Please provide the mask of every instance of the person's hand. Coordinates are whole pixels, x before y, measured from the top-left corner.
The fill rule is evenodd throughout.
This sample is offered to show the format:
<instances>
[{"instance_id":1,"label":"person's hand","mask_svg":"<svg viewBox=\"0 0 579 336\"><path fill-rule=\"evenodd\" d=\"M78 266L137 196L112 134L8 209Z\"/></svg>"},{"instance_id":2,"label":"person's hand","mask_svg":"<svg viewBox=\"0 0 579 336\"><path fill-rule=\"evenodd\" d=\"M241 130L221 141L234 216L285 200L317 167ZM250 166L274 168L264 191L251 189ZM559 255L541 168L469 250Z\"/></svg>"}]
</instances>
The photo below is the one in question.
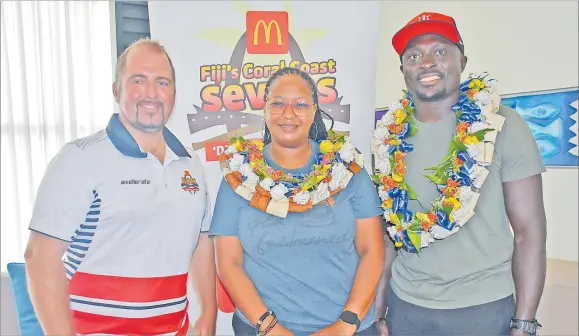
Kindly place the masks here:
<instances>
[{"instance_id":1,"label":"person's hand","mask_svg":"<svg viewBox=\"0 0 579 336\"><path fill-rule=\"evenodd\" d=\"M193 334L197 336L215 336L216 324L216 320L215 316L201 315L197 320L193 326Z\"/></svg>"},{"instance_id":2,"label":"person's hand","mask_svg":"<svg viewBox=\"0 0 579 336\"><path fill-rule=\"evenodd\" d=\"M294 336L294 334L289 330L278 323L268 334L268 336Z\"/></svg>"},{"instance_id":3,"label":"person's hand","mask_svg":"<svg viewBox=\"0 0 579 336\"><path fill-rule=\"evenodd\" d=\"M387 325L385 320L383 319L381 319L377 321L375 325L379 336L388 336L389 334Z\"/></svg>"},{"instance_id":4,"label":"person's hand","mask_svg":"<svg viewBox=\"0 0 579 336\"><path fill-rule=\"evenodd\" d=\"M528 336L530 335L526 332L519 329L513 328L511 331L510 335L513 336Z\"/></svg>"},{"instance_id":5,"label":"person's hand","mask_svg":"<svg viewBox=\"0 0 579 336\"><path fill-rule=\"evenodd\" d=\"M325 335L332 336L341 335L339 336L346 335L354 335L357 329L355 325L347 323L341 320L338 320L331 325L310 335L313 336L321 336Z\"/></svg>"}]
</instances>

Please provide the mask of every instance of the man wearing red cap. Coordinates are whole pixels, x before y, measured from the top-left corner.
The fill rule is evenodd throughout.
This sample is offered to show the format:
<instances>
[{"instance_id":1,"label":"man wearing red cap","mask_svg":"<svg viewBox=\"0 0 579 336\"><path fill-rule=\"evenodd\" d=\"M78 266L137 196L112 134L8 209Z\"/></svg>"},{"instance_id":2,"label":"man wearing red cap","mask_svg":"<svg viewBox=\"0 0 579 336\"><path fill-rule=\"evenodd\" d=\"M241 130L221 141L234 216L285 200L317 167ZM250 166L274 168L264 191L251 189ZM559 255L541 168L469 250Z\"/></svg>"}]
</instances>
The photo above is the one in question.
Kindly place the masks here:
<instances>
[{"instance_id":1,"label":"man wearing red cap","mask_svg":"<svg viewBox=\"0 0 579 336\"><path fill-rule=\"evenodd\" d=\"M461 75L467 64L463 42L453 18L437 13L422 13L414 18L393 36L392 43L401 60L401 68L407 88L401 99L392 105L382 119L377 122L372 144L376 170L375 175L391 242L387 239L387 262L377 297L376 314L383 335L536 335L540 326L535 316L542 293L546 272L546 219L543 202L541 174L546 170L530 128L516 111L500 104L500 97L486 74L471 76L461 83Z\"/></svg>"}]
</instances>

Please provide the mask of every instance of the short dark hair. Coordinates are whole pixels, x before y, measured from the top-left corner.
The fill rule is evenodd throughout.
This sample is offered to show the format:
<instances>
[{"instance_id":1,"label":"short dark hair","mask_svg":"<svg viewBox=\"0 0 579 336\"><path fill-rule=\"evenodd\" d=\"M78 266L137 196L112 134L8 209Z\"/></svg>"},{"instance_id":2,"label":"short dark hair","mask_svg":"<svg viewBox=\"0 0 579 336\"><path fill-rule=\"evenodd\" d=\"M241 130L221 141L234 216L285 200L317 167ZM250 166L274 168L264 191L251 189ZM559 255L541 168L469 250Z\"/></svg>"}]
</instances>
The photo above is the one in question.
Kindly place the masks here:
<instances>
[{"instance_id":1,"label":"short dark hair","mask_svg":"<svg viewBox=\"0 0 579 336\"><path fill-rule=\"evenodd\" d=\"M327 138L327 130L323 120L322 114L324 114L331 120L333 126L333 119L325 112L320 108L319 104L317 86L309 74L297 68L290 67L286 67L280 69L271 75L266 84L264 96L264 101L267 101L269 93L270 87L274 81L280 77L287 75L298 75L307 82L312 92L312 98L313 102L317 107L314 118L314 121L309 131L309 138L315 141ZM266 124L265 126L264 133L264 144L267 144L271 142L271 134Z\"/></svg>"}]
</instances>

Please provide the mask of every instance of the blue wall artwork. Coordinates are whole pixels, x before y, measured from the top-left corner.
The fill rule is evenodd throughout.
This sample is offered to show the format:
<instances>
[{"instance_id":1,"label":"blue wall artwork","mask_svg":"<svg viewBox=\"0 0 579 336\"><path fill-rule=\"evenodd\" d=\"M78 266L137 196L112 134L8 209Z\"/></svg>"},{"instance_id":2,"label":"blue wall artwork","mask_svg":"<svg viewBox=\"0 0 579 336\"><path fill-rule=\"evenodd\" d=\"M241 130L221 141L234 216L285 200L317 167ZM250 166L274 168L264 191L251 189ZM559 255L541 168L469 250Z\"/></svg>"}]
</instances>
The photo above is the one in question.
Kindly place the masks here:
<instances>
[{"instance_id":1,"label":"blue wall artwork","mask_svg":"<svg viewBox=\"0 0 579 336\"><path fill-rule=\"evenodd\" d=\"M553 167L579 167L578 146L578 108L579 90L575 88L505 95L502 96L501 104L508 106L516 110L526 121L533 134L546 166ZM375 121L380 120L389 108L376 108L375 113Z\"/></svg>"},{"instance_id":2,"label":"blue wall artwork","mask_svg":"<svg viewBox=\"0 0 579 336\"><path fill-rule=\"evenodd\" d=\"M532 132L543 157L546 166L557 167L579 167L579 162L577 142L578 125L577 121L579 92L577 88L566 89L534 92L508 95L503 95L501 103L514 109L524 118Z\"/></svg>"}]
</instances>

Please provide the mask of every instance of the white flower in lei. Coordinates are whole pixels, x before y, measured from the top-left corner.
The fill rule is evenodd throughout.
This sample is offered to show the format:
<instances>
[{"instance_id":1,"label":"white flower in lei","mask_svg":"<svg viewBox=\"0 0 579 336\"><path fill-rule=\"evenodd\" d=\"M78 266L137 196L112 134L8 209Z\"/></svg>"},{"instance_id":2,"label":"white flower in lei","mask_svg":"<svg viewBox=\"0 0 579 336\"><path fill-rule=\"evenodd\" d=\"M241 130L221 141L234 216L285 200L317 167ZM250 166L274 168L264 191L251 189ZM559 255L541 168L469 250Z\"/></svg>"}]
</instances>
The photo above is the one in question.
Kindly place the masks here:
<instances>
[{"instance_id":1,"label":"white flower in lei","mask_svg":"<svg viewBox=\"0 0 579 336\"><path fill-rule=\"evenodd\" d=\"M466 145L468 154L473 158L476 158L484 149L484 145L482 142L474 144Z\"/></svg>"},{"instance_id":2,"label":"white flower in lei","mask_svg":"<svg viewBox=\"0 0 579 336\"><path fill-rule=\"evenodd\" d=\"M321 182L318 186L312 193L312 201L315 205L316 204L330 197L330 191L327 183L323 182Z\"/></svg>"},{"instance_id":3,"label":"white flower in lei","mask_svg":"<svg viewBox=\"0 0 579 336\"><path fill-rule=\"evenodd\" d=\"M470 126L468 131L470 132L468 133L474 133L476 132L484 129L488 127L487 126L484 122L478 121L477 122L473 122Z\"/></svg>"},{"instance_id":4,"label":"white flower in lei","mask_svg":"<svg viewBox=\"0 0 579 336\"><path fill-rule=\"evenodd\" d=\"M238 152L235 146L230 145L229 147L228 145L224 152L226 154L233 154L238 153Z\"/></svg>"},{"instance_id":5,"label":"white flower in lei","mask_svg":"<svg viewBox=\"0 0 579 336\"><path fill-rule=\"evenodd\" d=\"M380 173L388 175L391 171L391 166L390 162L385 160L381 160L376 164L376 168L380 171Z\"/></svg>"},{"instance_id":6,"label":"white flower in lei","mask_svg":"<svg viewBox=\"0 0 579 336\"><path fill-rule=\"evenodd\" d=\"M375 151L376 156L381 160L388 159L390 146L382 143L383 144L378 145Z\"/></svg>"},{"instance_id":7,"label":"white flower in lei","mask_svg":"<svg viewBox=\"0 0 579 336\"><path fill-rule=\"evenodd\" d=\"M235 153L229 162L229 169L230 169L234 171L239 169L243 163L244 159L246 159L242 155Z\"/></svg>"},{"instance_id":8,"label":"white flower in lei","mask_svg":"<svg viewBox=\"0 0 579 336\"><path fill-rule=\"evenodd\" d=\"M254 174L253 169L252 169L250 164L248 163L244 163L239 167L239 171L242 175L242 176L246 177L252 174Z\"/></svg>"},{"instance_id":9,"label":"white flower in lei","mask_svg":"<svg viewBox=\"0 0 579 336\"><path fill-rule=\"evenodd\" d=\"M311 197L310 192L306 191L302 191L297 194L293 196L292 197L295 203L296 202L298 204L303 205L307 204Z\"/></svg>"},{"instance_id":10,"label":"white flower in lei","mask_svg":"<svg viewBox=\"0 0 579 336\"><path fill-rule=\"evenodd\" d=\"M395 112L396 110L391 108L391 109L386 112L381 119L381 126L384 127L387 125L393 124L395 120Z\"/></svg>"},{"instance_id":11,"label":"white flower in lei","mask_svg":"<svg viewBox=\"0 0 579 336\"><path fill-rule=\"evenodd\" d=\"M388 137L390 133L386 127L378 127L374 130L373 135L377 140L383 141Z\"/></svg>"},{"instance_id":12,"label":"white flower in lei","mask_svg":"<svg viewBox=\"0 0 579 336\"><path fill-rule=\"evenodd\" d=\"M261 187L268 191L270 191L270 188L275 184L272 178L267 177L269 178L265 178L259 183Z\"/></svg>"},{"instance_id":13,"label":"white flower in lei","mask_svg":"<svg viewBox=\"0 0 579 336\"><path fill-rule=\"evenodd\" d=\"M251 191L255 191L255 188L258 182L259 182L259 178L256 174L252 172L251 174L246 176L246 180L243 183L244 186L248 187Z\"/></svg>"},{"instance_id":14,"label":"white flower in lei","mask_svg":"<svg viewBox=\"0 0 579 336\"><path fill-rule=\"evenodd\" d=\"M349 172L347 168L343 165L341 164L337 164L332 167L331 175L332 179L329 183L329 188L331 191L335 190L340 187L342 183L348 174Z\"/></svg>"},{"instance_id":15,"label":"white flower in lei","mask_svg":"<svg viewBox=\"0 0 579 336\"><path fill-rule=\"evenodd\" d=\"M482 110L490 103L491 99L491 98L490 94L486 91L479 91L473 97L478 107Z\"/></svg>"},{"instance_id":16,"label":"white flower in lei","mask_svg":"<svg viewBox=\"0 0 579 336\"><path fill-rule=\"evenodd\" d=\"M352 162L354 159L357 152L355 147L350 141L349 143L349 139L346 139L346 141L338 152L340 156L344 161L348 162Z\"/></svg>"},{"instance_id":17,"label":"white flower in lei","mask_svg":"<svg viewBox=\"0 0 579 336\"><path fill-rule=\"evenodd\" d=\"M459 197L459 201L462 203L463 203L469 200L474 194L474 192L470 186L464 186L460 187Z\"/></svg>"},{"instance_id":18,"label":"white flower in lei","mask_svg":"<svg viewBox=\"0 0 579 336\"><path fill-rule=\"evenodd\" d=\"M284 184L278 183L271 188L270 192L273 199L280 201L282 200L286 200L288 198L284 195L289 191L287 188Z\"/></svg>"}]
</instances>

